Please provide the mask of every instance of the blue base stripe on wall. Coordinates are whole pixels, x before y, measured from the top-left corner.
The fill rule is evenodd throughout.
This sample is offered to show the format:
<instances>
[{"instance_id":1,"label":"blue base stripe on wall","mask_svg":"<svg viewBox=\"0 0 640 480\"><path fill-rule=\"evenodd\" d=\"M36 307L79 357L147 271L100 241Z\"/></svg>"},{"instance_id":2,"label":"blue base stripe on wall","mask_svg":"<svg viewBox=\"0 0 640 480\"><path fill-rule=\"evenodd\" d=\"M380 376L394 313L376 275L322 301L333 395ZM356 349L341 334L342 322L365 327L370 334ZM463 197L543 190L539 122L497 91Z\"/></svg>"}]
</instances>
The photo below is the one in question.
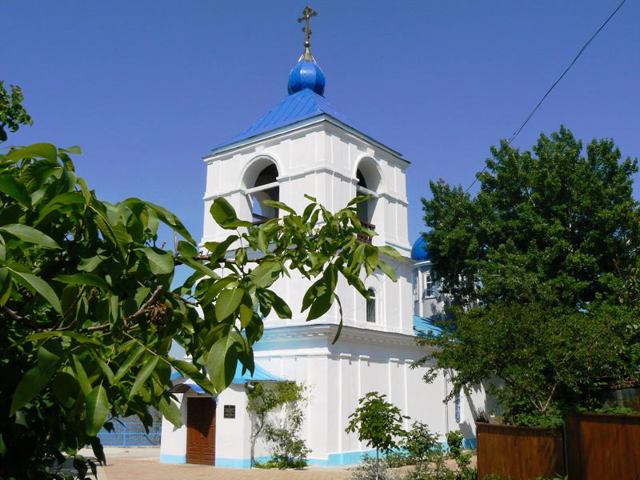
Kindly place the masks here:
<instances>
[{"instance_id":1,"label":"blue base stripe on wall","mask_svg":"<svg viewBox=\"0 0 640 480\"><path fill-rule=\"evenodd\" d=\"M375 456L375 450L368 450L366 451L355 451L329 454L326 459L318 458L309 458L307 463L311 466L329 467L348 466L360 464L364 455ZM245 469L250 468L251 462L249 458L222 458L216 457L215 462L216 467ZM160 457L160 463L178 464L182 464L186 463L186 455L180 455L162 454ZM469 449L475 449L477 445L476 437L464 439L463 447ZM271 457L268 456L261 456L256 458L256 462L263 463L267 462ZM444 449L448 449L445 441L442 445Z\"/></svg>"},{"instance_id":2,"label":"blue base stripe on wall","mask_svg":"<svg viewBox=\"0 0 640 480\"><path fill-rule=\"evenodd\" d=\"M186 456L184 455L160 454L160 462L162 463L175 464L182 464L186 463Z\"/></svg>"}]
</instances>

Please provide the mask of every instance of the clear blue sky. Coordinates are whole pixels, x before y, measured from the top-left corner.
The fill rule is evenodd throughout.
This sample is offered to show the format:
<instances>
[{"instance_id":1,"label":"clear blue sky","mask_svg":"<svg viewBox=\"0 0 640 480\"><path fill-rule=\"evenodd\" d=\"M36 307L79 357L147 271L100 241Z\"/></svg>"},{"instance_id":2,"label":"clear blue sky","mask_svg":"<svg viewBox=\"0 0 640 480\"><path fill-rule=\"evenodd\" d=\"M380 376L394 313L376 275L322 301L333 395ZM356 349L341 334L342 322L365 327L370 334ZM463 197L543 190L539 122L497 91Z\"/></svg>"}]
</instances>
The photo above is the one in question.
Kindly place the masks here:
<instances>
[{"instance_id":1,"label":"clear blue sky","mask_svg":"<svg viewBox=\"0 0 640 480\"><path fill-rule=\"evenodd\" d=\"M197 236L201 236L205 171L201 158L213 146L244 129L286 95L287 74L301 52L302 36L297 20L305 1L174 1L0 0L0 15L4 40L0 61L0 79L23 86L34 125L11 137L9 145L48 140L61 146L80 145L85 154L77 160L78 169L103 198L113 201L134 195L162 204L177 213ZM326 97L362 130L403 153L412 163L409 173L410 233L413 240L423 228L420 197L428 194L428 180L442 178L451 183L468 185L482 166L490 145L511 134L585 41L616 5L618 0L351 1L317 0L311 4L319 13L313 24L313 51L327 77ZM613 137L626 156L640 157L640 2L630 0L582 57L514 143L528 149L540 132L551 132L563 122L580 138Z\"/></svg>"}]
</instances>

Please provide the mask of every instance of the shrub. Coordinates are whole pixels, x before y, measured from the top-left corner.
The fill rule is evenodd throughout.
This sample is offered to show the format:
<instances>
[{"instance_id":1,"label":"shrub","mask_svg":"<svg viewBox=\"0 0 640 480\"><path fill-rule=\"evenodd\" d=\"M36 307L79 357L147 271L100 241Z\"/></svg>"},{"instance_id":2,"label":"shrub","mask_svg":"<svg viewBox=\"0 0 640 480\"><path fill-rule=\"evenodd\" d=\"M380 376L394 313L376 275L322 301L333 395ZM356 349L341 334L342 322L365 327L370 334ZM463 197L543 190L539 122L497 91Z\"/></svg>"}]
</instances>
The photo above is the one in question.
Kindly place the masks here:
<instances>
[{"instance_id":1,"label":"shrub","mask_svg":"<svg viewBox=\"0 0 640 480\"><path fill-rule=\"evenodd\" d=\"M362 458L362 463L355 468L352 473L351 480L399 480L399 477L389 470L389 464L384 460L377 459L364 454Z\"/></svg>"}]
</instances>

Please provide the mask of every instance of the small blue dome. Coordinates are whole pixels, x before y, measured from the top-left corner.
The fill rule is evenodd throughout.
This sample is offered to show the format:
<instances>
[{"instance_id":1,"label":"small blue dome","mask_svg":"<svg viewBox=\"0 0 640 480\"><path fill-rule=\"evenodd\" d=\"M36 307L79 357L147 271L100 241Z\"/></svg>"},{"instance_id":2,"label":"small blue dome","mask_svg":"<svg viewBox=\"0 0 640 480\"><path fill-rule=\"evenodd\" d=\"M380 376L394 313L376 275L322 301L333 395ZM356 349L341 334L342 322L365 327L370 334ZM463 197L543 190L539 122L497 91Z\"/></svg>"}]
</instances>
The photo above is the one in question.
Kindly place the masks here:
<instances>
[{"instance_id":1,"label":"small blue dome","mask_svg":"<svg viewBox=\"0 0 640 480\"><path fill-rule=\"evenodd\" d=\"M411 258L416 261L426 261L430 260L430 255L428 249L428 245L425 239L421 235L414 243L412 247L411 254Z\"/></svg>"},{"instance_id":2,"label":"small blue dome","mask_svg":"<svg viewBox=\"0 0 640 480\"><path fill-rule=\"evenodd\" d=\"M294 66L289 75L288 86L288 93L293 94L305 89L310 89L319 95L323 95L325 87L325 75L312 56L310 60L301 57L297 64Z\"/></svg>"}]
</instances>

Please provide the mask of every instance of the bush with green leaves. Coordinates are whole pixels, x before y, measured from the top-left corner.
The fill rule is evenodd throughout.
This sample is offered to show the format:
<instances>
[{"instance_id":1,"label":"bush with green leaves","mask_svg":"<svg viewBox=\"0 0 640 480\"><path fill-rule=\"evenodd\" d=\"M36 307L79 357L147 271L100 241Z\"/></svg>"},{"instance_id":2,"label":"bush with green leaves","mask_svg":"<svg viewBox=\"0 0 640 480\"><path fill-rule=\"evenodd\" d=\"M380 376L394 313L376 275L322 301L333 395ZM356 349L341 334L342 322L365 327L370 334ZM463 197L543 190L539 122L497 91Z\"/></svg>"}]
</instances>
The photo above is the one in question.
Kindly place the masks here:
<instances>
[{"instance_id":1,"label":"bush with green leaves","mask_svg":"<svg viewBox=\"0 0 640 480\"><path fill-rule=\"evenodd\" d=\"M257 226L239 219L228 201L216 198L210 210L215 220L231 233L223 241L206 243L203 251L175 215L162 207L133 197L114 204L100 200L76 172L71 155L80 153L78 148L61 149L42 143L0 153L0 366L3 372L0 382L0 478L62 478L68 475L58 469L65 455L75 455L80 448L91 443L98 458L103 458L96 434L102 427L111 428L110 418L137 415L147 427L152 421L148 407L155 407L178 426L182 418L170 391L172 369L192 379L213 396L218 394L231 383L238 361L249 371L254 370L253 345L263 336L263 319L272 312L282 318L291 318L291 309L270 287L292 269L313 282L303 299L308 320L320 317L340 301L334 291L340 276L365 296L363 277L378 269L394 275L385 259L399 256L393 249L360 243L357 235L367 232L358 219L354 203L333 214L312 199L301 215L277 202L282 215ZM158 229L163 224L180 236L176 251L165 250L158 243ZM192 274L176 288L172 288L176 264L189 268ZM170 356L172 341L181 345L192 360L187 362ZM249 252L259 260L249 262Z\"/></svg>"},{"instance_id":2,"label":"bush with green leaves","mask_svg":"<svg viewBox=\"0 0 640 480\"><path fill-rule=\"evenodd\" d=\"M493 149L484 169L477 175L480 187L476 195L441 181L430 183L432 198L423 200L429 250L448 308L448 318L441 323L442 335L422 340L433 349L425 362L452 372L453 388L449 398L483 382L500 402L507 423L534 425L558 425L565 410L600 407L599 390L640 382L640 205L633 195L633 181L638 168L636 159L624 159L612 139L594 140L585 148L566 128L547 136L542 135L531 151L521 151L505 142Z\"/></svg>"},{"instance_id":3,"label":"bush with green leaves","mask_svg":"<svg viewBox=\"0 0 640 480\"><path fill-rule=\"evenodd\" d=\"M400 480L401 476L390 469L393 468L385 459L375 458L365 454L362 458L360 464L352 470L351 480Z\"/></svg>"},{"instance_id":4,"label":"bush with green leaves","mask_svg":"<svg viewBox=\"0 0 640 480\"><path fill-rule=\"evenodd\" d=\"M296 382L253 382L248 384L246 389L248 398L247 409L252 422L251 429L251 465L263 468L304 468L307 464L307 456L310 451L300 435L302 425L304 421L304 413L303 408L306 401L305 386ZM255 462L255 445L258 438L263 438L269 446L271 451L271 458L266 462L259 464Z\"/></svg>"},{"instance_id":5,"label":"bush with green leaves","mask_svg":"<svg viewBox=\"0 0 640 480\"><path fill-rule=\"evenodd\" d=\"M403 437L405 433L402 427L404 419L409 417L403 416L399 408L386 400L386 395L375 392L370 392L359 399L358 407L349 417L349 423L345 431L349 433L357 433L358 439L376 450L376 459L379 459L381 451L387 454L398 448L398 441Z\"/></svg>"}]
</instances>

